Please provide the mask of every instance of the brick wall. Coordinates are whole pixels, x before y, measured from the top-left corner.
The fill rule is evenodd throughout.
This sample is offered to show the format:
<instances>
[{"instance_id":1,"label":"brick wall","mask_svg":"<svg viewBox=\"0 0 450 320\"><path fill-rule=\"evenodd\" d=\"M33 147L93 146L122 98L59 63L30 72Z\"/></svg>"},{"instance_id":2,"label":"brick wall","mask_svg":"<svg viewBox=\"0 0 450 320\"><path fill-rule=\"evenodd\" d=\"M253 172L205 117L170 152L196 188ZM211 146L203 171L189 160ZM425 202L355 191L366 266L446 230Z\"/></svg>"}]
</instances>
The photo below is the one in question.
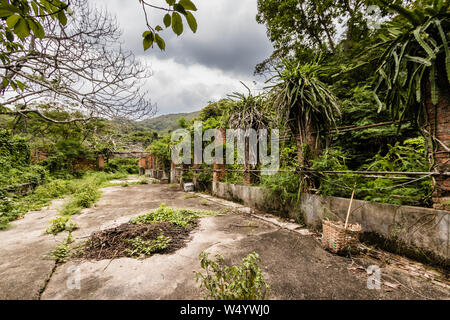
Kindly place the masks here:
<instances>
[{"instance_id":1,"label":"brick wall","mask_svg":"<svg viewBox=\"0 0 450 320\"><path fill-rule=\"evenodd\" d=\"M214 162L213 167L213 182L218 182L224 179L226 175L225 168L225 164L221 164ZM216 145L225 145L226 141L226 136L225 129L221 128L223 129L217 129L216 133L215 142ZM220 139L220 134L218 133L222 133L222 139ZM225 162L224 160L223 163Z\"/></svg>"},{"instance_id":2,"label":"brick wall","mask_svg":"<svg viewBox=\"0 0 450 320\"><path fill-rule=\"evenodd\" d=\"M434 152L431 154L434 159L434 168L431 169L436 172L450 172L450 153L447 151L450 146L450 117L449 96L448 89L440 92L440 98L437 106L433 106L431 99L428 99L427 104L427 114L430 125L427 131L434 130L436 138L440 141L434 141ZM450 176L436 176L434 179L434 183L435 191L433 195L434 208L439 209L450 210Z\"/></svg>"}]
</instances>

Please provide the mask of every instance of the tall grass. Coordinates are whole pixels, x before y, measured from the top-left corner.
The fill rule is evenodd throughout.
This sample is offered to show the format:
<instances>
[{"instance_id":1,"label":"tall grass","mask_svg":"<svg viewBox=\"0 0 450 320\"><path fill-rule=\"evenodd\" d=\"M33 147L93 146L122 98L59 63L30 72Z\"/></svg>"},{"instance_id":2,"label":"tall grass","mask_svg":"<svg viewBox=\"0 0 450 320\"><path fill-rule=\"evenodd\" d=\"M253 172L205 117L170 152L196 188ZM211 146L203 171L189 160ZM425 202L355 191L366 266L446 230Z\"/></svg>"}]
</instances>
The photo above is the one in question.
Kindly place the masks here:
<instances>
[{"instance_id":1,"label":"tall grass","mask_svg":"<svg viewBox=\"0 0 450 320\"><path fill-rule=\"evenodd\" d=\"M8 195L0 195L0 230L8 228L10 222L24 216L27 212L39 210L45 206L49 205L52 200L67 196L71 196L61 210L62 215L69 216L78 213L84 208L88 208L99 199L101 195L99 189L108 185L108 181L114 179L118 179L128 176L124 173L86 172L82 178L68 180L60 179L56 179L36 188L33 193L27 196L18 198L9 198Z\"/></svg>"}]
</instances>

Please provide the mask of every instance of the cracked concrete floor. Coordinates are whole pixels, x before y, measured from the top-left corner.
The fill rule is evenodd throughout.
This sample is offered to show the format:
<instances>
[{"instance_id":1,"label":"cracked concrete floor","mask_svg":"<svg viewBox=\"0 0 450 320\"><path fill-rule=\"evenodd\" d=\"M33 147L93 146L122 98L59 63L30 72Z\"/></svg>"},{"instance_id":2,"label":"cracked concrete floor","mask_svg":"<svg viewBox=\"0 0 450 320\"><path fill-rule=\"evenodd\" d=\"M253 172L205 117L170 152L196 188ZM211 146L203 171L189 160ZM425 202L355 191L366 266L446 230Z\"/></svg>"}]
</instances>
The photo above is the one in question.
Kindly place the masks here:
<instances>
[{"instance_id":1,"label":"cracked concrete floor","mask_svg":"<svg viewBox=\"0 0 450 320\"><path fill-rule=\"evenodd\" d=\"M49 221L56 216L58 207L62 204L62 200L55 200L50 207L41 211L28 213L24 219L14 222L9 230L0 232L0 299L201 299L203 294L195 280L195 272L200 270L198 256L201 251L220 253L231 263L237 263L250 252L257 251L262 259L261 266L266 280L271 287L270 299L450 299L449 287L435 284L420 277L413 276L402 270L387 266L382 266L382 279L394 280L400 284L394 289L383 285L381 290L368 290L367 285L367 275L363 268L381 262L365 257L354 259L361 267L357 269L349 267L353 262L348 258L336 256L322 249L316 238L291 231L245 213L233 213L238 206L208 197L206 206L204 197L188 197L177 188L169 185L147 184L126 187L116 186L103 189L102 199L93 207L72 218L81 227L72 234L76 243L83 243L92 232L110 228L126 222L132 217L142 214L157 207L162 203L175 207L220 210L233 207L227 215L202 218L185 247L169 255L156 255L144 260L125 258L97 261L75 260L56 265L53 261L45 257L53 247L65 238L68 234L61 234L56 237L44 233ZM80 277L80 287L73 286L74 270Z\"/></svg>"}]
</instances>

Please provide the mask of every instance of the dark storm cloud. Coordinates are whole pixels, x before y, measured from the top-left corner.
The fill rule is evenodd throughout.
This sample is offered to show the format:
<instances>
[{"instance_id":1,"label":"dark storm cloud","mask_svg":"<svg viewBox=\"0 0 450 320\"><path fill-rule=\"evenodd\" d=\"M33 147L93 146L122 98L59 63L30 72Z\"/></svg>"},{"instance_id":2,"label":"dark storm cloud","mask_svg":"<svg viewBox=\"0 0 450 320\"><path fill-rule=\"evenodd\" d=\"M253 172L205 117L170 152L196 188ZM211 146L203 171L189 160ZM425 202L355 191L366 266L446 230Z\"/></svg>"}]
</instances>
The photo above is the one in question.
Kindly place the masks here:
<instances>
[{"instance_id":1,"label":"dark storm cloud","mask_svg":"<svg viewBox=\"0 0 450 320\"><path fill-rule=\"evenodd\" d=\"M143 14L137 0L125 0L97 0L96 3L107 3L107 8L111 13L116 14L124 32L123 39L126 47L131 49L138 56L151 56L161 59L168 59L172 58L177 62L185 64L199 64L209 67L218 68L224 71L244 75L251 75L255 65L269 56L273 50L265 34L265 27L256 23L255 18L257 12L256 7L256 0L200 0L194 1L198 8L196 15L199 27L197 33L193 34L185 22L183 35L178 37L170 30L166 30L162 33L166 42L167 52L160 52L157 48L143 52L141 35L145 28L145 22ZM163 13L156 10L150 10L149 16L152 23L161 23Z\"/></svg>"},{"instance_id":2,"label":"dark storm cloud","mask_svg":"<svg viewBox=\"0 0 450 320\"><path fill-rule=\"evenodd\" d=\"M157 103L160 113L195 111L203 107L210 101L216 100L234 91L244 89L238 81L243 81L250 85L253 80L254 66L272 54L272 47L265 34L265 27L256 23L256 0L193 0L199 10L195 13L198 23L198 31L194 35L185 22L184 32L179 38L170 30L165 30L162 35L166 42L166 51L162 52L156 48L144 52L142 45L142 34L146 29L144 14L137 0L88 0L96 5L107 9L111 14L116 16L123 32L123 46L148 63L154 72L148 84L153 101ZM162 24L163 12L156 10L149 10L149 17L152 25ZM165 0L152 0L153 4L164 6Z\"/></svg>"}]
</instances>

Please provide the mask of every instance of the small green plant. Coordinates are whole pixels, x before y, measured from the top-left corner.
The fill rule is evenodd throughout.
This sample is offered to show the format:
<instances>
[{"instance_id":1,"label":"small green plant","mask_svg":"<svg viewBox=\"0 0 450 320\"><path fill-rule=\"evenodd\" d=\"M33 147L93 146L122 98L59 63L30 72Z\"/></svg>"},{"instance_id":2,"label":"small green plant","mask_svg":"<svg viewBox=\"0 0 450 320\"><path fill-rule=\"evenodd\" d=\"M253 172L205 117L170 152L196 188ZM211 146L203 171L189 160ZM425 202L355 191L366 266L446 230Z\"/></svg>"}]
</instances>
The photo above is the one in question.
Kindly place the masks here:
<instances>
[{"instance_id":1,"label":"small green plant","mask_svg":"<svg viewBox=\"0 0 450 320\"><path fill-rule=\"evenodd\" d=\"M200 287L208 290L204 297L205 300L211 298L217 300L262 300L267 298L270 293L270 287L266 283L261 270L258 264L261 260L259 255L255 252L251 253L246 257L242 259L242 265L229 266L225 264L224 257L218 254L215 256L215 260L210 259L208 252L202 252L199 256L201 268L206 271L205 275L200 272L196 273L196 280L201 282Z\"/></svg>"},{"instance_id":2,"label":"small green plant","mask_svg":"<svg viewBox=\"0 0 450 320\"><path fill-rule=\"evenodd\" d=\"M204 206L208 206L209 204L209 203L206 199L202 199L204 200L201 200L200 204Z\"/></svg>"},{"instance_id":3,"label":"small green plant","mask_svg":"<svg viewBox=\"0 0 450 320\"><path fill-rule=\"evenodd\" d=\"M195 223L196 219L202 216L209 215L215 215L218 213L211 211L198 210L184 209L176 209L168 207L163 202L160 207L144 215L131 219L130 224L146 223L169 222L177 226L185 228Z\"/></svg>"},{"instance_id":4,"label":"small green plant","mask_svg":"<svg viewBox=\"0 0 450 320\"><path fill-rule=\"evenodd\" d=\"M57 263L64 262L65 262L70 258L71 254L71 249L68 245L73 242L72 234L70 231L69 234L65 242L58 245L50 252L49 256L54 259Z\"/></svg>"},{"instance_id":5,"label":"small green plant","mask_svg":"<svg viewBox=\"0 0 450 320\"><path fill-rule=\"evenodd\" d=\"M70 249L67 243L63 243L58 245L50 252L50 257L51 257L57 262L65 262L69 259L70 255Z\"/></svg>"},{"instance_id":6,"label":"small green plant","mask_svg":"<svg viewBox=\"0 0 450 320\"><path fill-rule=\"evenodd\" d=\"M128 249L124 252L130 257L136 257L140 259L150 256L155 253L159 252L167 248L170 244L172 240L170 237L165 236L161 234L154 240L145 240L140 237L139 236L133 239L122 239L120 240L126 242L131 245L132 249Z\"/></svg>"},{"instance_id":7,"label":"small green plant","mask_svg":"<svg viewBox=\"0 0 450 320\"><path fill-rule=\"evenodd\" d=\"M189 193L189 194L184 195L183 198L184 199L191 199L200 197L198 195Z\"/></svg>"},{"instance_id":8,"label":"small green plant","mask_svg":"<svg viewBox=\"0 0 450 320\"><path fill-rule=\"evenodd\" d=\"M126 182L124 183L122 183L121 186L124 187L129 187L130 184Z\"/></svg>"},{"instance_id":9,"label":"small green plant","mask_svg":"<svg viewBox=\"0 0 450 320\"><path fill-rule=\"evenodd\" d=\"M54 219L50 221L51 225L47 228L46 233L55 235L59 233L64 231L68 231L70 232L78 228L76 224L72 222L68 216L62 216Z\"/></svg>"}]
</instances>

